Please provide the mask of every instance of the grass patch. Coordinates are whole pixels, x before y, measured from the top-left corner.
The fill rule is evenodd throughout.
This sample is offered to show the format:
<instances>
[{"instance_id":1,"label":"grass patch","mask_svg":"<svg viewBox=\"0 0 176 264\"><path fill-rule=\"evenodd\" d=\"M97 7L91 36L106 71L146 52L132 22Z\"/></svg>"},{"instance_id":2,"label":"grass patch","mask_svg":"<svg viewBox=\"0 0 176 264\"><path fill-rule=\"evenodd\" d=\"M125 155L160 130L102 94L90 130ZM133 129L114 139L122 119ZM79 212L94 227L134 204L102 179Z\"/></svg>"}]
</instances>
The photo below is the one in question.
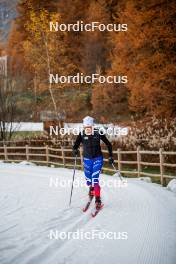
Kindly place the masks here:
<instances>
[{"instance_id":1,"label":"grass patch","mask_svg":"<svg viewBox=\"0 0 176 264\"><path fill-rule=\"evenodd\" d=\"M41 131L16 131L18 132L14 132L11 139L13 140L17 140L22 139L29 138L33 139L31 138L38 136L42 136L43 134L43 132Z\"/></svg>"}]
</instances>

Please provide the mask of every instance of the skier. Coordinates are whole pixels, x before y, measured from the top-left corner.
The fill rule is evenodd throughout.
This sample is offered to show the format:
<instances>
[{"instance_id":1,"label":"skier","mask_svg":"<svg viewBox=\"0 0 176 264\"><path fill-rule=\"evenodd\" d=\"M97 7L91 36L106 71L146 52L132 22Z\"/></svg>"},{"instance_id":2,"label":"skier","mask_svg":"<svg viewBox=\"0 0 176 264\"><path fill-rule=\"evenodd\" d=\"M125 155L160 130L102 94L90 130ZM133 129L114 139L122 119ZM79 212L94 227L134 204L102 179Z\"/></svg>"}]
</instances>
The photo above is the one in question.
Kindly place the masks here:
<instances>
[{"instance_id":1,"label":"skier","mask_svg":"<svg viewBox=\"0 0 176 264\"><path fill-rule=\"evenodd\" d=\"M99 177L103 164L103 157L100 144L100 140L102 140L106 145L108 149L109 153L109 163L112 164L113 162L112 146L111 144L104 134L103 135L99 133L99 130L94 128L94 120L91 116L86 116L83 120L83 131L79 133L73 147L73 152L75 156L78 155L78 149L81 143L82 143L83 147L83 154L84 172L87 184L89 187L89 201L84 211L86 211L88 208L94 196L95 196L95 205L97 210L101 208L102 205L101 200L100 192Z\"/></svg>"}]
</instances>

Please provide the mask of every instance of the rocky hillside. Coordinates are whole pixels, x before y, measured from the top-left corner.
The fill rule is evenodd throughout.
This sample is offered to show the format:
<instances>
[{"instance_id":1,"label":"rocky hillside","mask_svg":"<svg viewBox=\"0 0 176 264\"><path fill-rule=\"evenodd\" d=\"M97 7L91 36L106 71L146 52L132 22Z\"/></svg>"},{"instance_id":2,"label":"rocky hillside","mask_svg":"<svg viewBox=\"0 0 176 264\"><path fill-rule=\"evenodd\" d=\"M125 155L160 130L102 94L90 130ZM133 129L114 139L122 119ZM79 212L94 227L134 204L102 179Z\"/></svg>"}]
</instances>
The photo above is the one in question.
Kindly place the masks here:
<instances>
[{"instance_id":1,"label":"rocky hillside","mask_svg":"<svg viewBox=\"0 0 176 264\"><path fill-rule=\"evenodd\" d=\"M11 24L13 20L16 16L16 4L18 0L0 0L0 42L5 42L7 39Z\"/></svg>"}]
</instances>

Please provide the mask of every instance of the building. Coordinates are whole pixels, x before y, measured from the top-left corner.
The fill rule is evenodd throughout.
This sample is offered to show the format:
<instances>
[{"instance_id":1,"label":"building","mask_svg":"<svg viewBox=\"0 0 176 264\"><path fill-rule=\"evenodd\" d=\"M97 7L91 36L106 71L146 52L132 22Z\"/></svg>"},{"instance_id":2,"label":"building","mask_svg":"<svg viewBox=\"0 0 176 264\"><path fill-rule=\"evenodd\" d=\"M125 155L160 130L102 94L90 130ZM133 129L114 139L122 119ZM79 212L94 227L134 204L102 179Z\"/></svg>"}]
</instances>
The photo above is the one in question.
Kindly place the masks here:
<instances>
[{"instance_id":1,"label":"building","mask_svg":"<svg viewBox=\"0 0 176 264\"><path fill-rule=\"evenodd\" d=\"M48 110L49 111L41 111L40 114L40 121L44 122L43 123L44 132L45 130L49 135L50 127L51 126L56 127L54 126L64 127L64 121L66 117L65 111L56 113L56 112Z\"/></svg>"}]
</instances>

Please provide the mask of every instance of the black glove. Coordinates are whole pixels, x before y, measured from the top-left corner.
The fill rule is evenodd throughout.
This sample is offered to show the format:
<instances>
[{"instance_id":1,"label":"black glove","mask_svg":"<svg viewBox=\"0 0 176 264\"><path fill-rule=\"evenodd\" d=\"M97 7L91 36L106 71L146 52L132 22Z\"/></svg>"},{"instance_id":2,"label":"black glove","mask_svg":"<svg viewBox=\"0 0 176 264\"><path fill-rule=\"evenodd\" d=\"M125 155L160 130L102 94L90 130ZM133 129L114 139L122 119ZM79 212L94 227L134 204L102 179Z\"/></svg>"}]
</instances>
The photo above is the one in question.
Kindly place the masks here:
<instances>
[{"instance_id":1,"label":"black glove","mask_svg":"<svg viewBox=\"0 0 176 264\"><path fill-rule=\"evenodd\" d=\"M109 163L111 166L114 162L114 160L112 156L110 156L109 159Z\"/></svg>"},{"instance_id":2,"label":"black glove","mask_svg":"<svg viewBox=\"0 0 176 264\"><path fill-rule=\"evenodd\" d=\"M79 152L78 149L73 149L73 155L76 156L77 156Z\"/></svg>"}]
</instances>

